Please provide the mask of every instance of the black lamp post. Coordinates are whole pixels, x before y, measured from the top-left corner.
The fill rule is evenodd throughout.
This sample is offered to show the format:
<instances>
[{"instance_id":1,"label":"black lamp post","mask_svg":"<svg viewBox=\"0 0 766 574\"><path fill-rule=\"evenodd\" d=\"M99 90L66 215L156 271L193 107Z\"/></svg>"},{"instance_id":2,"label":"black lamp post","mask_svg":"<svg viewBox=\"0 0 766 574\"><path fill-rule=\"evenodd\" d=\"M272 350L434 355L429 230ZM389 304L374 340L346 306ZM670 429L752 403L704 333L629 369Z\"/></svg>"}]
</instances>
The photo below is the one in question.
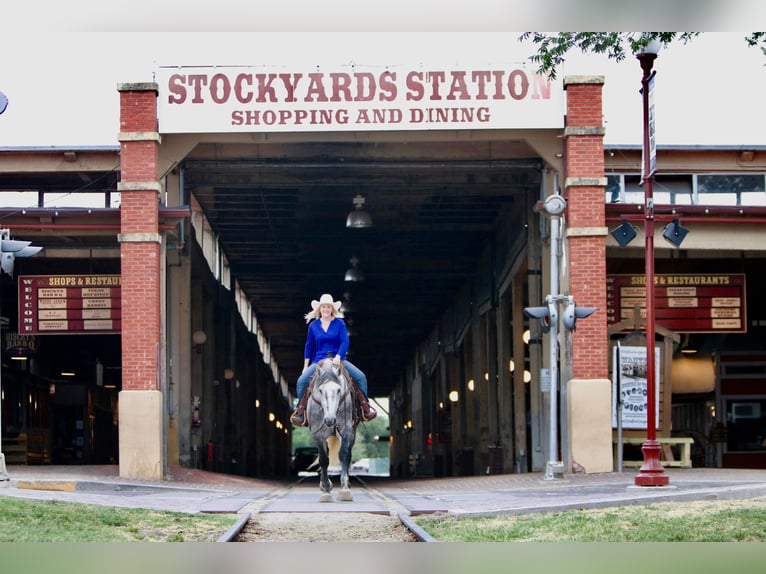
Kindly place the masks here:
<instances>
[{"instance_id":1,"label":"black lamp post","mask_svg":"<svg viewBox=\"0 0 766 574\"><path fill-rule=\"evenodd\" d=\"M643 170L642 177L645 205L645 243L646 343L647 419L647 438L642 447L644 461L635 479L636 486L665 486L669 484L669 480L660 461L661 444L656 440L655 369L655 343L654 258L654 212L653 183L655 167L654 124L653 109L650 104L654 75L651 71L660 46L659 41L653 39L640 54L636 54L643 72L642 81L643 121Z\"/></svg>"}]
</instances>

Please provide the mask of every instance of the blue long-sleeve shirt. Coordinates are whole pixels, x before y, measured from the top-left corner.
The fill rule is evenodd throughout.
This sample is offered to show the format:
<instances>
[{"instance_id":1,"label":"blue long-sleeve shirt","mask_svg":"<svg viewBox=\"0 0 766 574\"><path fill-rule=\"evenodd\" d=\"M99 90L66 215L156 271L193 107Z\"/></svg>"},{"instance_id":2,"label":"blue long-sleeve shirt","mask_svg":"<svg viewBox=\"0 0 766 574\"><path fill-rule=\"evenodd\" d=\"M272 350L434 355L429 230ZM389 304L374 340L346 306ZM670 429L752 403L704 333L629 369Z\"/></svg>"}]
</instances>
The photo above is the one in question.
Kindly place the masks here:
<instances>
[{"instance_id":1,"label":"blue long-sleeve shirt","mask_svg":"<svg viewBox=\"0 0 766 574\"><path fill-rule=\"evenodd\" d=\"M304 359L309 359L310 363L314 363L328 357L332 358L336 355L340 355L341 360L345 360L349 345L348 331L345 323L342 319L335 317L330 323L326 333L322 328L321 320L317 319L312 321L308 326L304 355Z\"/></svg>"}]
</instances>

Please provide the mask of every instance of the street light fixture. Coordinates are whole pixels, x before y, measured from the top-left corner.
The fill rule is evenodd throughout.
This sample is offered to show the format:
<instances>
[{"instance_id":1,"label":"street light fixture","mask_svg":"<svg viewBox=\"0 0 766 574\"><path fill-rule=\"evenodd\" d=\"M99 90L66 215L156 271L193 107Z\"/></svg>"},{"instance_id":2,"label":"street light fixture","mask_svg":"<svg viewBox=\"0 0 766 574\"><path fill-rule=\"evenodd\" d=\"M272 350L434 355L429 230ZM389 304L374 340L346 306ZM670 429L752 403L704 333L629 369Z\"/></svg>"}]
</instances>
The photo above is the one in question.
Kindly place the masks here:
<instances>
[{"instance_id":1,"label":"street light fixture","mask_svg":"<svg viewBox=\"0 0 766 574\"><path fill-rule=\"evenodd\" d=\"M663 232L663 237L669 242L676 247L679 247L688 233L688 229L681 225L678 218L674 218L665 228Z\"/></svg>"},{"instance_id":2,"label":"street light fixture","mask_svg":"<svg viewBox=\"0 0 766 574\"><path fill-rule=\"evenodd\" d=\"M649 42L642 52L636 55L643 72L641 83L641 90L643 106L643 162L642 181L644 190L645 242L646 340L647 421L647 438L642 447L644 461L635 479L636 486L665 486L669 484L669 480L660 461L661 444L656 440L655 371L655 343L654 258L654 213L653 182L656 165L656 151L654 135L654 118L653 97L654 75L652 68L660 47L660 42L655 39Z\"/></svg>"},{"instance_id":3,"label":"street light fixture","mask_svg":"<svg viewBox=\"0 0 766 574\"><path fill-rule=\"evenodd\" d=\"M610 232L610 233L617 243L622 247L627 246L637 235L636 229L630 224L626 218L622 218L621 225Z\"/></svg>"}]
</instances>

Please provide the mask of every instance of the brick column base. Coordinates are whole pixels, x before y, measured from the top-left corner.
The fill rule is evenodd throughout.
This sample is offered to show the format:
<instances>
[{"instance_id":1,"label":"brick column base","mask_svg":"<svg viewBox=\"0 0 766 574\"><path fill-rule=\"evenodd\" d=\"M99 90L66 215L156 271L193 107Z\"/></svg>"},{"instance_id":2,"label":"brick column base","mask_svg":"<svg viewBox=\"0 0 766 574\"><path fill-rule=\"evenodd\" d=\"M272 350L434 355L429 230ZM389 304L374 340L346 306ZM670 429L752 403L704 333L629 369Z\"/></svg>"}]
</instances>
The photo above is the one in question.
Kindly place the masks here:
<instances>
[{"instance_id":1,"label":"brick column base","mask_svg":"<svg viewBox=\"0 0 766 574\"><path fill-rule=\"evenodd\" d=\"M567 382L569 433L569 446L568 450L571 460L566 463L570 468L575 461L585 469L585 473L612 472L614 468L613 459L611 413L611 382L607 379L573 379Z\"/></svg>"},{"instance_id":2,"label":"brick column base","mask_svg":"<svg viewBox=\"0 0 766 574\"><path fill-rule=\"evenodd\" d=\"M133 390L120 392L119 397L119 477L152 480L162 480L164 472L162 465L162 393L158 391L140 391Z\"/></svg>"}]
</instances>

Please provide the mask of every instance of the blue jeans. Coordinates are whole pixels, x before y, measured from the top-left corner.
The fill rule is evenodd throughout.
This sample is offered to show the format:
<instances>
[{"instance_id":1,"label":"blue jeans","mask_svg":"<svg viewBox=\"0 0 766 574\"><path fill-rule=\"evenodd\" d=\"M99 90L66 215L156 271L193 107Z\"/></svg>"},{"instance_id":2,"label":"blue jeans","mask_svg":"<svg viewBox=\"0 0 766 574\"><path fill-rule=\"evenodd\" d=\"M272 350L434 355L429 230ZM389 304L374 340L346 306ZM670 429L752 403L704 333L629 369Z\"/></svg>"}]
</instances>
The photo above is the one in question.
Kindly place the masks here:
<instances>
[{"instance_id":1,"label":"blue jeans","mask_svg":"<svg viewBox=\"0 0 766 574\"><path fill-rule=\"evenodd\" d=\"M367 379L365 374L357 367L347 360L342 361L346 369L354 380L367 399L369 398L367 394ZM316 363L312 363L298 378L296 384L296 391L299 401L316 368Z\"/></svg>"}]
</instances>

